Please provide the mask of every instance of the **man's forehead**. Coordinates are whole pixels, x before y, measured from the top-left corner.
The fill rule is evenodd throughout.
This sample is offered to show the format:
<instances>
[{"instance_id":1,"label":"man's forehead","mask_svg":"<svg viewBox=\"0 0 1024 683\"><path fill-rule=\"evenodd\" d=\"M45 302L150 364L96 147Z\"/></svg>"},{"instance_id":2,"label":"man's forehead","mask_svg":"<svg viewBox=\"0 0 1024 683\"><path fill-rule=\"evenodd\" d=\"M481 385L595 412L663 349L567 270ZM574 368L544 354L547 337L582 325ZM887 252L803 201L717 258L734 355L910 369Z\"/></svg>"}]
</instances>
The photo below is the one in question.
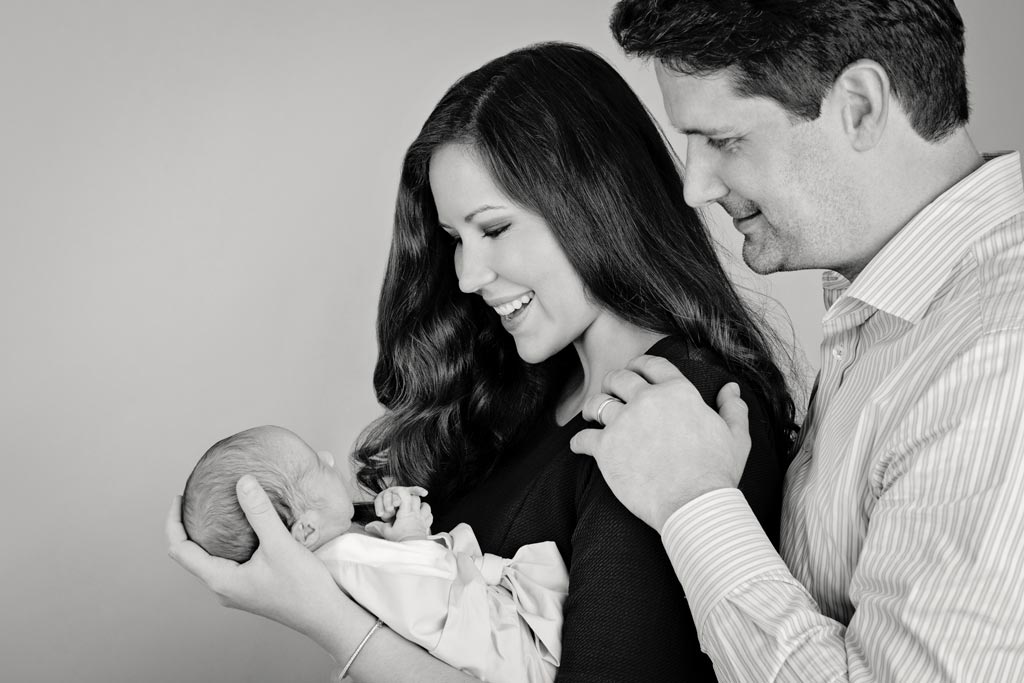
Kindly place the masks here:
<instances>
[{"instance_id":1,"label":"man's forehead","mask_svg":"<svg viewBox=\"0 0 1024 683\"><path fill-rule=\"evenodd\" d=\"M721 118L723 101L735 98L730 75L720 72L704 76L698 76L679 73L659 63L655 69L667 112L675 125L695 125L697 121L709 122Z\"/></svg>"},{"instance_id":2,"label":"man's forehead","mask_svg":"<svg viewBox=\"0 0 1024 683\"><path fill-rule=\"evenodd\" d=\"M723 136L734 132L752 117L758 116L758 98L745 97L736 92L733 75L727 70L698 76L679 73L659 63L655 67L658 81L663 97L665 109L674 128L683 135L697 134L709 136Z\"/></svg>"}]
</instances>

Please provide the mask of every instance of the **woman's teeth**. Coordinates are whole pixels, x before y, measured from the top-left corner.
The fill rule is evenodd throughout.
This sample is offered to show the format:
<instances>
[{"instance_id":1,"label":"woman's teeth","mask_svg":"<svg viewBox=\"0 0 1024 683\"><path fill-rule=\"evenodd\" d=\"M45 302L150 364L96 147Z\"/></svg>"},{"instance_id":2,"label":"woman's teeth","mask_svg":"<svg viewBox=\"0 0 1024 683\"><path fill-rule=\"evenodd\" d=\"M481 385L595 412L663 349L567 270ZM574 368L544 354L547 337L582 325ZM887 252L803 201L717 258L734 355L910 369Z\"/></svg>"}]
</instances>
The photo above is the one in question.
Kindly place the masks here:
<instances>
[{"instance_id":1,"label":"woman's teeth","mask_svg":"<svg viewBox=\"0 0 1024 683\"><path fill-rule=\"evenodd\" d=\"M534 296L532 292L523 295L518 298L500 305L492 308L501 316L505 317L509 317L517 311L531 302Z\"/></svg>"}]
</instances>

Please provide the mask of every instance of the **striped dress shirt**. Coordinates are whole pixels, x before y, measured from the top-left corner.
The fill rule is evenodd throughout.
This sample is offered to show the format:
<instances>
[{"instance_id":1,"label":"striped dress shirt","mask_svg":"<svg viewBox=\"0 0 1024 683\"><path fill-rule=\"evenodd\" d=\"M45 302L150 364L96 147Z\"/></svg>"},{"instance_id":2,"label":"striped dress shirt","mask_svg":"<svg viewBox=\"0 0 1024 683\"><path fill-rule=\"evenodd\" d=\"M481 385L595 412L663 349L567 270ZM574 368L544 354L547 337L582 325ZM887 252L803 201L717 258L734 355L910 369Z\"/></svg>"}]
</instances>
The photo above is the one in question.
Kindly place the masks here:
<instances>
[{"instance_id":1,"label":"striped dress shirt","mask_svg":"<svg viewBox=\"0 0 1024 683\"><path fill-rule=\"evenodd\" d=\"M681 508L666 523L661 535L689 601L704 649L724 681L970 681L1024 681L1024 194L1019 153L994 157L931 203L892 238L852 283L832 272L823 275L826 305L820 371L794 461L787 473L780 553L775 552L737 489L714 490Z\"/></svg>"}]
</instances>

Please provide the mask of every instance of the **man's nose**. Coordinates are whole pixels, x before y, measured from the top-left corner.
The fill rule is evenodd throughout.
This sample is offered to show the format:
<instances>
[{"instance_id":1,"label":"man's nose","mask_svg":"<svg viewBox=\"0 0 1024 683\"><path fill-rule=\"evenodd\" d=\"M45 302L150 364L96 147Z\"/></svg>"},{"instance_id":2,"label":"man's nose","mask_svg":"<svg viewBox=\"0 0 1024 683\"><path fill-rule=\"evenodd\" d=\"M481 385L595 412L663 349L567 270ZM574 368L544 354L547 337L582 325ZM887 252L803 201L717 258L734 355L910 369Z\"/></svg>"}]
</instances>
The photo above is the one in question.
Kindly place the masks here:
<instances>
[{"instance_id":1,"label":"man's nose","mask_svg":"<svg viewBox=\"0 0 1024 683\"><path fill-rule=\"evenodd\" d=\"M708 149L704 141L691 138L687 142L687 151L683 177L684 183L684 198L687 204L695 208L699 208L716 202L728 195L728 189L718 173L717 162L717 152Z\"/></svg>"}]
</instances>

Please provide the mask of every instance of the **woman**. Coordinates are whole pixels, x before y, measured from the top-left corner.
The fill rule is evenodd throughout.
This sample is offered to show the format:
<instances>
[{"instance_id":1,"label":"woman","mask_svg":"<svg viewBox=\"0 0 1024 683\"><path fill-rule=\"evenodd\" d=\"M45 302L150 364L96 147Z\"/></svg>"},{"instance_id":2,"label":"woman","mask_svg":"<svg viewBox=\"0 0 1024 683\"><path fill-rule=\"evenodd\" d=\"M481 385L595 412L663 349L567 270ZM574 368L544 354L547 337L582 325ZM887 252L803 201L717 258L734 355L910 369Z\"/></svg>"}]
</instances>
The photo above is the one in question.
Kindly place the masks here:
<instances>
[{"instance_id":1,"label":"woman","mask_svg":"<svg viewBox=\"0 0 1024 683\"><path fill-rule=\"evenodd\" d=\"M643 352L664 356L681 368L711 404L724 383L737 381L749 407L753 446L741 487L772 539L777 535L781 481L793 427L793 409L782 374L772 359L768 334L743 306L718 261L706 229L685 202L676 162L646 110L615 70L592 52L566 44L542 44L507 54L459 80L437 105L405 157L397 206L394 239L380 303L378 333L381 352L374 381L386 414L366 431L356 451L360 482L376 492L392 481L429 488L437 530L465 521L475 529L483 551L508 556L524 544L553 539L570 570L559 678L567 680L706 680L712 676L709 661L700 652L690 613L658 536L616 502L592 460L569 452L569 439L587 424L578 412L607 374ZM255 514L261 548L246 566L223 565L180 540L171 520L172 553L233 605L274 618L312 637L342 662L349 658L374 620L333 589L303 554L278 533L273 519ZM457 680L459 675L385 631L367 641L351 669L356 678L371 680L435 676Z\"/></svg>"}]
</instances>

